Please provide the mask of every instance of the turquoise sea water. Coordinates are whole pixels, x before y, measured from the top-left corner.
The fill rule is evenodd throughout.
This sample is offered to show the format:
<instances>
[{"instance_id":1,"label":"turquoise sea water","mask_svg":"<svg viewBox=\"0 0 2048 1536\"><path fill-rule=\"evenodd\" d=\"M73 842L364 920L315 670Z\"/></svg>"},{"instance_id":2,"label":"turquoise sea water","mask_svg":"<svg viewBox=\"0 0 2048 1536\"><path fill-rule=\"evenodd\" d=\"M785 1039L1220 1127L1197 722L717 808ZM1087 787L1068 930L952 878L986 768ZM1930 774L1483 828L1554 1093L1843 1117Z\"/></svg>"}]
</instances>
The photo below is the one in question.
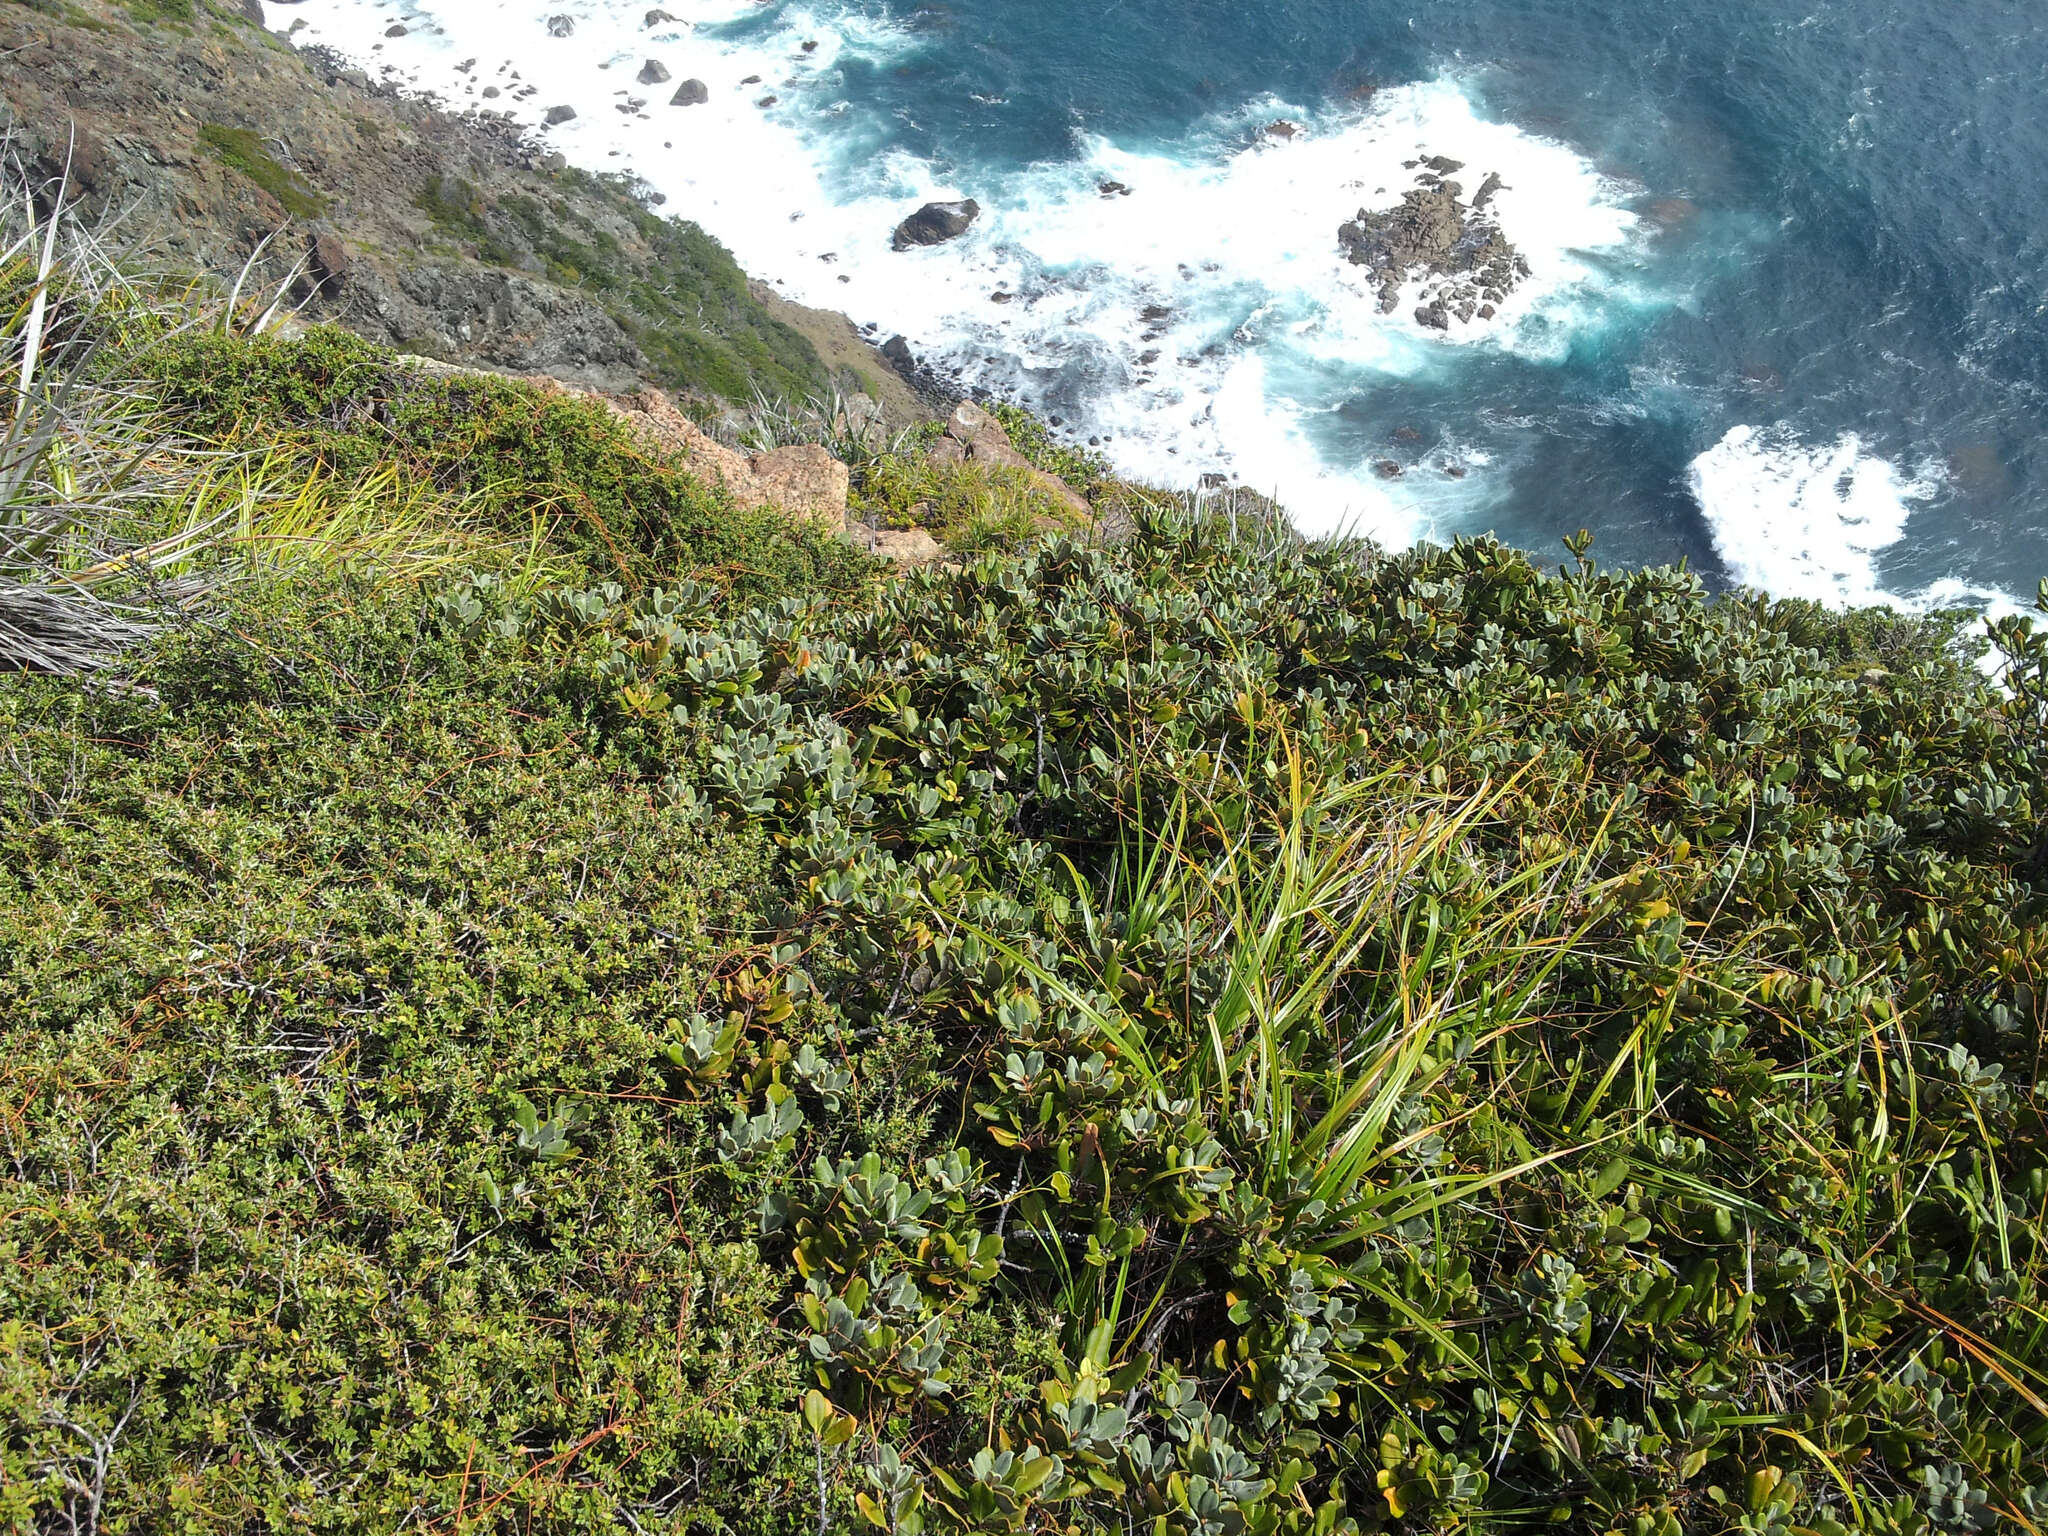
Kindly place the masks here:
<instances>
[{"instance_id":1,"label":"turquoise sea water","mask_svg":"<svg viewBox=\"0 0 2048 1536\"><path fill-rule=\"evenodd\" d=\"M1686 559L1714 578L1835 599L1925 603L2032 593L2048 549L2048 9L1996 0L1424 0L1396 5L1345 0L673 1L651 27L644 4L558 3L520 12L467 0L309 0L300 40L333 42L459 101L498 68L540 88L523 109L578 102L579 119L553 135L572 159L642 175L793 295L837 305L980 385L1022 394L1141 473L1187 481L1217 471L1281 493L1310 527L1352 523L1389 539L1490 530L1539 551L1583 525L1611 560ZM1339 258L1334 231L1362 204L1388 205L1409 181L1400 161L1434 151L1506 178L1501 227L1530 253L1535 276L1497 323L1442 337L1376 310ZM889 224L928 195L973 195L988 211L956 246L902 255L888 249ZM713 85L711 106L678 110L630 79L643 55ZM372 45L392 17L414 24L403 43ZM575 35L550 39L545 16L571 13ZM1291 140L1261 135L1278 118L1300 125Z\"/></svg>"}]
</instances>

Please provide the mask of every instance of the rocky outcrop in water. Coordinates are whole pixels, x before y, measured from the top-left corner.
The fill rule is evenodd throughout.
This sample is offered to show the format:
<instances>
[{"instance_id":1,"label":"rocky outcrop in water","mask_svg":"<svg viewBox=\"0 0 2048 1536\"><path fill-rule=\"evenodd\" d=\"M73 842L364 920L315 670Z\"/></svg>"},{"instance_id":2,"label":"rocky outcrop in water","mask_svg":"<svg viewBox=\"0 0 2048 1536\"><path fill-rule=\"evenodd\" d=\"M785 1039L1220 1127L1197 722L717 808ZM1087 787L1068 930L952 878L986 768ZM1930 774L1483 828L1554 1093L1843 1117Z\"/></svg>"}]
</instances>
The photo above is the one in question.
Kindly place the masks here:
<instances>
[{"instance_id":1,"label":"rocky outcrop in water","mask_svg":"<svg viewBox=\"0 0 2048 1536\"><path fill-rule=\"evenodd\" d=\"M896 251L939 244L964 234L978 217L981 210L978 203L971 198L958 201L928 203L902 222L895 231L891 242Z\"/></svg>"},{"instance_id":2,"label":"rocky outcrop in water","mask_svg":"<svg viewBox=\"0 0 2048 1536\"><path fill-rule=\"evenodd\" d=\"M1488 174L1470 204L1462 202L1463 184L1448 177L1463 165L1440 155L1422 161L1416 185L1391 210L1362 210L1338 230L1338 243L1351 263L1367 268L1377 288L1381 313L1396 309L1403 286L1419 275L1428 280L1414 318L1435 330L1493 317L1500 302L1530 272L1526 262L1502 233L1486 208L1503 183L1498 174Z\"/></svg>"}]
</instances>

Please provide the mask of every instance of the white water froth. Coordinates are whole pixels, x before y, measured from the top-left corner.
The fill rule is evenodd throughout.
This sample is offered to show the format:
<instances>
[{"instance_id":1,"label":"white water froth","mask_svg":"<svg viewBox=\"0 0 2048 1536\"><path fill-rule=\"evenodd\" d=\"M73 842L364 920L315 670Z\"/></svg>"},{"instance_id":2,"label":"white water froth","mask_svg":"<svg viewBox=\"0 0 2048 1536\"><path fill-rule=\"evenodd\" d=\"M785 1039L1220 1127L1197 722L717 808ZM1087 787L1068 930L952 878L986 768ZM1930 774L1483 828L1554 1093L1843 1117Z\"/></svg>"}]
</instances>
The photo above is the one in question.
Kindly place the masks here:
<instances>
[{"instance_id":1,"label":"white water froth","mask_svg":"<svg viewBox=\"0 0 2048 1536\"><path fill-rule=\"evenodd\" d=\"M1078 134L1072 159L960 184L917 156L884 149L841 94L847 63L893 66L926 45L917 33L855 9L785 7L765 27L752 0L666 0L675 21L644 27L645 1L564 0L518 12L488 0L309 0L295 42L325 44L455 106L512 111L528 126L557 104L578 112L544 137L577 165L638 175L788 296L906 336L916 352L971 384L1017 396L1099 439L1121 472L1156 483L1185 485L1214 470L1278 497L1307 532L1353 529L1396 544L1433 530L1432 512L1459 525L1502 491L1481 454L1457 460L1463 480L1413 470L1400 481L1379 480L1369 461L1329 462L1318 420L1378 377L1413 377L1443 367L1450 348L1493 347L1539 361L1557 359L1612 306L1649 301L1626 277L1641 231L1620 187L1567 147L1483 118L1452 79L1383 90L1366 109L1313 115L1275 98L1247 103L1166 146L1127 145ZM1468 187L1494 170L1506 177L1492 210L1532 270L1492 321L1438 334L1415 324L1412 294L1390 315L1336 249L1336 227L1362 207L1392 207L1415 178L1403 162L1435 153L1463 161ZM925 200L972 195L986 211L969 235L941 247L895 253L892 228ZM709 104L669 107L675 81L705 80ZM672 83L641 88L633 77L648 57L667 67ZM1304 126L1292 140L1261 136L1260 126L1283 115ZM572 16L572 36L550 36L547 15ZM1129 196L1102 196L1099 182L1126 183Z\"/></svg>"},{"instance_id":2,"label":"white water froth","mask_svg":"<svg viewBox=\"0 0 2048 1536\"><path fill-rule=\"evenodd\" d=\"M1717 551L1734 580L1777 596L1810 599L1835 608L1886 605L1916 612L1972 606L1989 618L2025 611L2008 593L1946 577L1914 592L1886 587L1879 572L1880 556L1901 540L1916 507L1934 501L1947 489L1941 466L1930 463L1911 473L1869 450L1854 432L1818 447L1801 441L1788 429L1738 425L1690 463L1690 482Z\"/></svg>"}]
</instances>

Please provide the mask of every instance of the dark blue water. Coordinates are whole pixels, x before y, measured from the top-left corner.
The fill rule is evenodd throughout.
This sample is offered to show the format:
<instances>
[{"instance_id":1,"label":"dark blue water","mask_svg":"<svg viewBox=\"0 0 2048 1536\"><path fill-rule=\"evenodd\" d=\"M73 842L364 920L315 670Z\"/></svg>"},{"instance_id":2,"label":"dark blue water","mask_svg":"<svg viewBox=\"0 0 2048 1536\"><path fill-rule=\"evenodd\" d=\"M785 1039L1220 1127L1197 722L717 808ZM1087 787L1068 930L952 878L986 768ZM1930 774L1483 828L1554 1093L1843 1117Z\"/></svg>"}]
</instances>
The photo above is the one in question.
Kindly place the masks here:
<instances>
[{"instance_id":1,"label":"dark blue water","mask_svg":"<svg viewBox=\"0 0 2048 1536\"><path fill-rule=\"evenodd\" d=\"M2048 493L2042 449L2048 350L2048 7L1982 0L1815 4L1808 0L1535 0L1512 4L1435 0L1397 6L1328 0L1042 0L1030 5L956 1L895 10L929 40L911 61L847 66L844 94L893 142L968 185L1073 154L1077 129L1133 145L1183 141L1210 115L1259 96L1336 110L1363 88L1455 77L1485 113L1561 142L1638 187L1670 227L1652 246L1650 277L1672 303L1615 317L1557 363L1477 352L1435 375L1366 389L1323 439L1333 454L1382 452L1390 422L1497 421L1484 435L1513 465L1514 488L1487 510L1504 534L1539 548L1583 524L1612 558L1724 567L1688 476L1691 462L1739 424L1779 428L1817 451L1850 433L1906 476L1937 469L1940 490L1915 503L1903 537L1878 558L1885 587L1911 593L1942 577L2027 594L2048 568Z\"/></svg>"}]
</instances>

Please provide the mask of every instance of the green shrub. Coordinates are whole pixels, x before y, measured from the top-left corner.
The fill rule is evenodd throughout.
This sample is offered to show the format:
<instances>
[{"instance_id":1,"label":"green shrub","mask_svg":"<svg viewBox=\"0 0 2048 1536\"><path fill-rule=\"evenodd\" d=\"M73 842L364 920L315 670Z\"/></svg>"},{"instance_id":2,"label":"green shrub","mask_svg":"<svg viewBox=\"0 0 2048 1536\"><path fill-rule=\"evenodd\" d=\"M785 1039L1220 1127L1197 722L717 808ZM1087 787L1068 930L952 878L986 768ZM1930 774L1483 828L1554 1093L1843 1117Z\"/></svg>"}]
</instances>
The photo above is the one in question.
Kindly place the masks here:
<instances>
[{"instance_id":1,"label":"green shrub","mask_svg":"<svg viewBox=\"0 0 2048 1536\"><path fill-rule=\"evenodd\" d=\"M326 207L323 196L267 153L262 136L251 130L205 122L199 129L200 142L214 157L271 195L289 213L302 218L316 217ZM152 0L159 20L191 15L190 0Z\"/></svg>"},{"instance_id":2,"label":"green shrub","mask_svg":"<svg viewBox=\"0 0 2048 1536\"><path fill-rule=\"evenodd\" d=\"M2048 639L2007 625L2014 692L2000 696L1952 649L1953 623L1906 625L1742 598L1715 602L1683 572L1549 574L1487 542L1397 556L1159 521L1116 551L1063 547L896 583L855 613L778 609L656 638L629 627L586 685L622 719L658 707L704 734L693 790L741 824L773 827L803 893L787 943L847 965L826 995L857 1028L913 1012L939 1039L958 1099L924 1155L890 1161L852 1128L822 1128L762 1213L767 1252L788 1257L816 1363L807 1421L823 1446L856 1446L869 1519L892 1528L1116 1529L1137 1511L1166 1531L1428 1529L1543 1522L1594 1532L1979 1528L2041 1514L2043 1201L2041 796ZM979 1377L947 1342L960 1319L1019 1301L1057 1331L1063 1359L992 1422L936 1407Z\"/></svg>"},{"instance_id":3,"label":"green shrub","mask_svg":"<svg viewBox=\"0 0 2048 1536\"><path fill-rule=\"evenodd\" d=\"M444 492L473 497L517 532L528 528L536 505L553 511L561 541L598 571L634 581L688 574L713 578L743 597L852 589L866 579L869 563L826 530L774 511L737 509L725 493L652 454L602 404L487 374L429 375L409 368L387 351L337 328L320 327L295 340L190 335L142 355L133 366L168 421L199 437L228 443L293 446L347 478L393 462Z\"/></svg>"},{"instance_id":4,"label":"green shrub","mask_svg":"<svg viewBox=\"0 0 2048 1536\"><path fill-rule=\"evenodd\" d=\"M787 1530L813 1495L795 1418L796 1363L773 1320L780 1299L750 1240L759 1174L718 1162L713 1124L664 1055L751 956L767 862L764 842L648 799L621 765L591 751L576 718L406 604L347 591L246 596L231 625L172 643L149 674L161 704L18 679L0 692L0 719L17 770L0 789L0 984L12 1156L0 1189L1 1523L30 1530L97 1512L100 1530L389 1529L466 1506L484 1528L591 1529L632 1515L737 1530ZM895 1111L884 1080L915 1081L916 1044L892 1036L888 1073L864 1072L859 1105L877 1120ZM114 1450L103 1488L93 1470L94 1436ZM769 1071L749 1041L734 1070Z\"/></svg>"},{"instance_id":5,"label":"green shrub","mask_svg":"<svg viewBox=\"0 0 2048 1536\"><path fill-rule=\"evenodd\" d=\"M1390 557L1233 521L1154 517L1111 549L1062 542L863 590L735 609L707 584L596 585L518 600L487 579L417 598L251 592L228 624L172 642L125 693L27 681L0 695L15 753L0 789L0 1022L9 1074L1 1231L9 1518L84 1519L109 1436L103 1527L605 1529L1282 1532L1515 1530L1925 1533L2038 1525L2045 1515L2043 1094L2048 636L2004 623L2005 692L1958 654L1956 627L1708 595L1686 572L1545 571L1487 541Z\"/></svg>"}]
</instances>

